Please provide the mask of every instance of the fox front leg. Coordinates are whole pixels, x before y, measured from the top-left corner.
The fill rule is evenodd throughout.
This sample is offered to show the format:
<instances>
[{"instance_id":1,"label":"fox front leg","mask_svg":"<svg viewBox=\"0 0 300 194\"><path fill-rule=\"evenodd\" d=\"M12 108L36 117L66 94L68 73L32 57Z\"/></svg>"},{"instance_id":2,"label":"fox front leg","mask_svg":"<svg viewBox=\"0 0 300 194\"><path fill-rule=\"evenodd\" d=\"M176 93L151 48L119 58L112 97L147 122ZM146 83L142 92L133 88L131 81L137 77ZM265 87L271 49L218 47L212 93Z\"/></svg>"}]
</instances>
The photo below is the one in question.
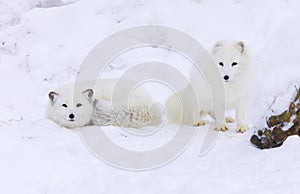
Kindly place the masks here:
<instances>
[{"instance_id":1,"label":"fox front leg","mask_svg":"<svg viewBox=\"0 0 300 194\"><path fill-rule=\"evenodd\" d=\"M235 110L237 126L237 132L243 133L247 131L249 128L245 120L246 106L246 102L247 102L245 98L243 98L238 101L238 102Z\"/></svg>"},{"instance_id":2,"label":"fox front leg","mask_svg":"<svg viewBox=\"0 0 300 194\"><path fill-rule=\"evenodd\" d=\"M216 123L216 127L215 130L220 131L227 131L228 129L227 125L226 127L226 122L224 117L225 116L221 117L214 113L210 113L209 115L214 119Z\"/></svg>"},{"instance_id":3,"label":"fox front leg","mask_svg":"<svg viewBox=\"0 0 300 194\"><path fill-rule=\"evenodd\" d=\"M225 121L219 121L218 123L217 121L216 130L219 131L227 131L228 130L228 126L227 128Z\"/></svg>"}]
</instances>

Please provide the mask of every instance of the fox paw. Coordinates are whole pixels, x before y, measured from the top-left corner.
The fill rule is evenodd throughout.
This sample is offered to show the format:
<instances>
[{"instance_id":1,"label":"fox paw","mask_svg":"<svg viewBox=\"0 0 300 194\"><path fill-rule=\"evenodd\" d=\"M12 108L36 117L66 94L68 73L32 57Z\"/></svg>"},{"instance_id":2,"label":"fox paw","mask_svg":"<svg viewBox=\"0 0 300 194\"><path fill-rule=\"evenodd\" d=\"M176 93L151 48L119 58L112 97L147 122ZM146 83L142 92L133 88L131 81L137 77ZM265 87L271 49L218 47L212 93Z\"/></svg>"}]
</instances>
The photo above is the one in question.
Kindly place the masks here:
<instances>
[{"instance_id":1,"label":"fox paw","mask_svg":"<svg viewBox=\"0 0 300 194\"><path fill-rule=\"evenodd\" d=\"M222 125L218 127L215 129L218 131L227 131L228 129L229 128L225 125Z\"/></svg>"},{"instance_id":2,"label":"fox paw","mask_svg":"<svg viewBox=\"0 0 300 194\"><path fill-rule=\"evenodd\" d=\"M242 133L246 132L249 128L247 125L240 125L239 127L238 125L237 132Z\"/></svg>"},{"instance_id":3,"label":"fox paw","mask_svg":"<svg viewBox=\"0 0 300 194\"><path fill-rule=\"evenodd\" d=\"M199 122L194 126L202 126L206 125L206 122L205 121L201 121Z\"/></svg>"},{"instance_id":4,"label":"fox paw","mask_svg":"<svg viewBox=\"0 0 300 194\"><path fill-rule=\"evenodd\" d=\"M225 119L226 123L234 123L236 121L231 117L226 117Z\"/></svg>"}]
</instances>

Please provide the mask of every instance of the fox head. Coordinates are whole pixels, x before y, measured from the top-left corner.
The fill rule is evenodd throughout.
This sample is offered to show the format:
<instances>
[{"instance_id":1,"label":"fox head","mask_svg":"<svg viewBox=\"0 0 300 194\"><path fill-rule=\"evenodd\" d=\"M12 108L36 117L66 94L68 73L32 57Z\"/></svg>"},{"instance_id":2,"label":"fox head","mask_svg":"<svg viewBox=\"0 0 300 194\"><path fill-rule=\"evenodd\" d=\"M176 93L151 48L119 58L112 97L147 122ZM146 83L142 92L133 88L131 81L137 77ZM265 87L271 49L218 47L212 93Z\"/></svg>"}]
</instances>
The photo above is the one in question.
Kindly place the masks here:
<instances>
[{"instance_id":1,"label":"fox head","mask_svg":"<svg viewBox=\"0 0 300 194\"><path fill-rule=\"evenodd\" d=\"M248 59L246 48L244 42L240 41L236 42L224 41L218 41L214 46L211 53L213 58L219 69L222 78L225 83L232 82L237 79L237 77L243 73L247 67Z\"/></svg>"},{"instance_id":2,"label":"fox head","mask_svg":"<svg viewBox=\"0 0 300 194\"><path fill-rule=\"evenodd\" d=\"M51 91L48 95L50 101L48 110L48 114L50 118L61 126L68 128L72 128L81 127L87 125L91 120L93 112L93 102L94 96L93 98L94 93L92 89L87 89L83 91L73 92L71 90Z\"/></svg>"}]
</instances>

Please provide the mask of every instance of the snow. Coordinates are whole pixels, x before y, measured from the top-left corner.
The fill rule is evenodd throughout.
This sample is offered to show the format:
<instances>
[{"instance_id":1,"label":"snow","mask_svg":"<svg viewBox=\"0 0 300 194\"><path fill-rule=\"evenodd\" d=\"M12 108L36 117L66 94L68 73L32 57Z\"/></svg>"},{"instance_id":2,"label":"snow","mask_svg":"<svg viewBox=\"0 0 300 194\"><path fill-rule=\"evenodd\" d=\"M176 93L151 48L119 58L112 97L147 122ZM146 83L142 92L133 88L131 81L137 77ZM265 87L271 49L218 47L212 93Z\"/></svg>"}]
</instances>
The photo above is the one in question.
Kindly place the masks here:
<instances>
[{"instance_id":1,"label":"snow","mask_svg":"<svg viewBox=\"0 0 300 194\"><path fill-rule=\"evenodd\" d=\"M0 0L0 86L1 90L0 101L0 147L1 159L0 172L1 192L6 193L90 193L173 193L298 193L300 172L299 167L300 156L298 152L300 145L298 137L291 137L279 148L261 151L251 145L249 140L255 129L263 127L262 119L271 114L268 109L276 96L285 96L291 93L294 85L299 85L300 61L300 40L299 35L300 3L296 0L176 0L119 0L115 1L101 0ZM257 65L260 78L249 102L248 119L253 127L247 134L239 135L232 132L221 133L219 140L210 152L202 157L198 156L205 129L197 128L197 134L183 154L172 162L160 168L147 171L135 172L118 169L110 166L99 160L85 147L76 131L62 128L45 117L48 92L65 82L74 80L81 63L89 51L99 42L113 33L126 28L146 24L158 24L173 27L188 33L197 39L208 51L215 42L221 39L232 39L243 40L249 46L253 56L253 64ZM145 48L140 50L134 50L121 56L113 61L105 76L114 78L132 65L151 59L163 60L181 68L191 64L173 53L161 49ZM145 145L139 140L125 135L117 127L109 127L104 129L122 145L136 140L141 149L150 145L148 140ZM152 139L156 143L167 142L174 134L172 126L165 130L162 136ZM279 97L277 106L278 112L285 107L287 98Z\"/></svg>"}]
</instances>

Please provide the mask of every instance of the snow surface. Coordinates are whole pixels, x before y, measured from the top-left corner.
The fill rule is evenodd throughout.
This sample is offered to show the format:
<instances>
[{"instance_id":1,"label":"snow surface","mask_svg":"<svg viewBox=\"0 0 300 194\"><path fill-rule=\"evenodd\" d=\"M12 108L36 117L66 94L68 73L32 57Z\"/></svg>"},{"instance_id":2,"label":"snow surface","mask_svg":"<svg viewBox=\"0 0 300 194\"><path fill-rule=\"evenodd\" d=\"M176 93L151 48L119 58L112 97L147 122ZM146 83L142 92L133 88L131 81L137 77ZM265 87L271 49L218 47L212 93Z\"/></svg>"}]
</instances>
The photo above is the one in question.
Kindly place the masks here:
<instances>
[{"instance_id":1,"label":"snow surface","mask_svg":"<svg viewBox=\"0 0 300 194\"><path fill-rule=\"evenodd\" d=\"M267 193L298 193L300 172L299 137L290 137L281 148L260 151L251 145L249 140L255 129L263 127L262 119L271 114L268 108L273 102L275 96L283 96L291 86L299 84L300 64L300 24L300 2L296 0L167 0L163 1L155 0L82 0L78 1L48 0L0 0L0 108L0 151L1 155L0 176L1 193L65 193L75 194L80 193L128 193L132 194L149 193ZM204 133L202 128L197 128L198 133L189 147L179 158L166 166L148 171L134 172L114 168L100 161L87 150L76 131L62 128L44 117L47 101L47 93L64 82L70 82L74 79L82 61L88 52L100 41L114 32L130 27L145 24L158 24L173 27L186 32L199 40L209 50L218 39L233 39L246 41L253 55L253 62L257 67L260 78L249 102L248 120L254 127L244 135L237 135L232 132L222 133L217 143L207 155L199 158L200 141ZM146 48L142 51L134 51L113 61L106 76L111 77L116 76L130 64L151 59L162 59L170 63L189 65L187 61L180 59L173 53L153 48ZM125 142L127 137L115 127L108 127L112 132L111 136ZM286 99L278 98L283 101L277 109L284 109ZM169 137L162 139L168 141Z\"/></svg>"}]
</instances>

